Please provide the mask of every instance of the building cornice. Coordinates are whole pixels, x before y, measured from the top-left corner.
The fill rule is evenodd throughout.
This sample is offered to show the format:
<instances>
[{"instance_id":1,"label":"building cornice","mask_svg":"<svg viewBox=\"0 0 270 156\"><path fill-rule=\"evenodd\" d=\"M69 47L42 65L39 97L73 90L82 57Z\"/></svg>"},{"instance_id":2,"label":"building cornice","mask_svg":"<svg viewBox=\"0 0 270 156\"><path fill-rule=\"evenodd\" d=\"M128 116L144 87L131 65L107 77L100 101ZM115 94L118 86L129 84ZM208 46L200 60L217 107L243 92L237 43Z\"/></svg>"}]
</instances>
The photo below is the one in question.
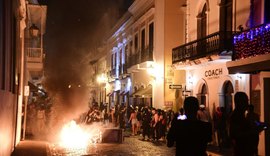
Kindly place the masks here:
<instances>
[{"instance_id":1,"label":"building cornice","mask_svg":"<svg viewBox=\"0 0 270 156\"><path fill-rule=\"evenodd\" d=\"M130 6L128 10L129 10L134 17L136 19L143 15L144 13L152 7L154 7L155 3L155 0L135 0L133 4Z\"/></svg>"}]
</instances>

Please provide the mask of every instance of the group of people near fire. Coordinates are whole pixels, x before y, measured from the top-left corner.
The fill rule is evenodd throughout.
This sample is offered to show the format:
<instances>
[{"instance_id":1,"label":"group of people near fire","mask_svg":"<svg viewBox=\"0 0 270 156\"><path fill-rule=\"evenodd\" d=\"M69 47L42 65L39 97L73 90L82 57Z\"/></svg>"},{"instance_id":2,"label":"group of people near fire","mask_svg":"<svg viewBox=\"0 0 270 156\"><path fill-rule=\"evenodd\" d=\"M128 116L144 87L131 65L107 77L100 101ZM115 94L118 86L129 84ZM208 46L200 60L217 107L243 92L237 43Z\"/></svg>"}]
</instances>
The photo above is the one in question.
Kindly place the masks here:
<instances>
[{"instance_id":1,"label":"group of people near fire","mask_svg":"<svg viewBox=\"0 0 270 156\"><path fill-rule=\"evenodd\" d=\"M105 106L103 109L97 106L92 107L81 121L88 124L94 122L101 122L106 125L111 124L112 126L121 128L125 130L130 127L131 131L131 135L133 136L137 135L142 137L141 140L158 141L166 141L168 147L176 146L176 155L187 155L200 156L207 155L206 150L208 144L217 144L221 151L223 147L228 147L232 146L234 151L234 155L239 156L252 156L258 154L259 133L268 127L259 121L259 115L254 112L254 106L248 103L248 97L246 93L242 92L237 92L234 97L235 108L228 115L224 107L217 107L211 116L205 105L199 105L199 102L197 98L192 96L185 98L183 106L177 113L167 109L167 111L147 106L135 107L124 105L116 106L107 111Z\"/></svg>"}]
</instances>

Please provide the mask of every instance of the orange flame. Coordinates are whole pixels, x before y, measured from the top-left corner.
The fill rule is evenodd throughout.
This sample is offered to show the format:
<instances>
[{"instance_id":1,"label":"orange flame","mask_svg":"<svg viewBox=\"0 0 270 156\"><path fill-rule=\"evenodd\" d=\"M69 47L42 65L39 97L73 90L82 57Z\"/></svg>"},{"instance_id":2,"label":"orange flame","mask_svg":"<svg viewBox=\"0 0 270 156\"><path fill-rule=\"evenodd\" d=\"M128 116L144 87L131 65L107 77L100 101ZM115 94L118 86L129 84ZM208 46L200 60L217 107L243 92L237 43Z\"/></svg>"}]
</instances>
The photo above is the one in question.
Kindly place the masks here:
<instances>
[{"instance_id":1,"label":"orange flame","mask_svg":"<svg viewBox=\"0 0 270 156\"><path fill-rule=\"evenodd\" d=\"M59 145L64 148L69 149L84 149L86 150L89 145L97 143L101 138L101 131L97 128L88 127L88 130L86 127L82 128L81 126L77 125L75 121L71 121L63 127L61 132L60 135L60 141Z\"/></svg>"},{"instance_id":2,"label":"orange flame","mask_svg":"<svg viewBox=\"0 0 270 156\"><path fill-rule=\"evenodd\" d=\"M91 136L90 134L85 132L81 127L77 125L75 121L72 121L65 125L64 126L61 132L60 137L60 146L64 147L65 148L79 148L77 149L85 148L88 146L89 142L89 140Z\"/></svg>"}]
</instances>

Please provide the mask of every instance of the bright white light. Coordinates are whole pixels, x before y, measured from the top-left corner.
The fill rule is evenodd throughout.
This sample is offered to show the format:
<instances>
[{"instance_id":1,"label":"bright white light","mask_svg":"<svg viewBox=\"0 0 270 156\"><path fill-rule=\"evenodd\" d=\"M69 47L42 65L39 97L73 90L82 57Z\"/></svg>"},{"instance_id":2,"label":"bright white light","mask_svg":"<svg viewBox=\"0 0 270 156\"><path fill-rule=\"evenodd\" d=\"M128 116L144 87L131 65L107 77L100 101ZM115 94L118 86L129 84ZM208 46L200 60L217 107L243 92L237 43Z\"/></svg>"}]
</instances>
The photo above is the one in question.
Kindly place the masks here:
<instances>
[{"instance_id":1,"label":"bright white light","mask_svg":"<svg viewBox=\"0 0 270 156\"><path fill-rule=\"evenodd\" d=\"M100 83L106 83L107 82L107 78L105 74L102 74L97 77L97 82Z\"/></svg>"},{"instance_id":2,"label":"bright white light","mask_svg":"<svg viewBox=\"0 0 270 156\"><path fill-rule=\"evenodd\" d=\"M121 90L121 81L120 80L116 80L115 82L115 86L114 90L116 91L117 90Z\"/></svg>"},{"instance_id":3,"label":"bright white light","mask_svg":"<svg viewBox=\"0 0 270 156\"><path fill-rule=\"evenodd\" d=\"M164 78L163 73L163 69L160 65L156 64L151 64L147 67L147 71L149 75L153 77L156 81L158 81L162 82L163 78Z\"/></svg>"},{"instance_id":4,"label":"bright white light","mask_svg":"<svg viewBox=\"0 0 270 156\"><path fill-rule=\"evenodd\" d=\"M236 73L236 78L240 80L242 79L243 75L244 74Z\"/></svg>"},{"instance_id":5,"label":"bright white light","mask_svg":"<svg viewBox=\"0 0 270 156\"><path fill-rule=\"evenodd\" d=\"M89 141L91 137L90 133L87 133L80 128L75 122L76 121L72 121L65 125L64 126L61 132L60 137L61 141L60 142L60 146L64 147L65 148L73 148L80 149L88 147Z\"/></svg>"},{"instance_id":6,"label":"bright white light","mask_svg":"<svg viewBox=\"0 0 270 156\"><path fill-rule=\"evenodd\" d=\"M95 124L91 125L77 125L75 121L71 121L63 126L62 130L59 137L60 137L60 142L59 140L58 146L66 150L64 151L70 154L67 155L86 155L90 145L94 145L99 142L101 142L102 134L100 127L100 126Z\"/></svg>"}]
</instances>

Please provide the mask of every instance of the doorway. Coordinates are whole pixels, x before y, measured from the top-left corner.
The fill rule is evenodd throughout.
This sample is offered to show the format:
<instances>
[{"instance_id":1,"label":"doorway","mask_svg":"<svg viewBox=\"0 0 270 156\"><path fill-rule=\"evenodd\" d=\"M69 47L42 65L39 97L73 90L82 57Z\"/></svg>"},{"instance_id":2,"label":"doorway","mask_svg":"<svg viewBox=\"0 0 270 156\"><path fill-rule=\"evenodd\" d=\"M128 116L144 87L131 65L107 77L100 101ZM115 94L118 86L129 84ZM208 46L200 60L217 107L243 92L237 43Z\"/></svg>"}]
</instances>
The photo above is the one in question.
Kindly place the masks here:
<instances>
[{"instance_id":1,"label":"doorway","mask_svg":"<svg viewBox=\"0 0 270 156\"><path fill-rule=\"evenodd\" d=\"M231 114L232 110L232 95L234 92L233 86L231 82L230 81L226 81L223 86L224 100L224 104L225 112L226 116L229 116Z\"/></svg>"},{"instance_id":2,"label":"doorway","mask_svg":"<svg viewBox=\"0 0 270 156\"><path fill-rule=\"evenodd\" d=\"M270 123L270 111L269 113L270 107L270 91L269 93L270 87L270 79L268 76L267 78L263 78L263 82L264 86L263 84L264 100L263 98L264 104L264 122L269 123ZM265 155L268 156L270 155L270 133L268 129L266 132L265 130Z\"/></svg>"}]
</instances>

